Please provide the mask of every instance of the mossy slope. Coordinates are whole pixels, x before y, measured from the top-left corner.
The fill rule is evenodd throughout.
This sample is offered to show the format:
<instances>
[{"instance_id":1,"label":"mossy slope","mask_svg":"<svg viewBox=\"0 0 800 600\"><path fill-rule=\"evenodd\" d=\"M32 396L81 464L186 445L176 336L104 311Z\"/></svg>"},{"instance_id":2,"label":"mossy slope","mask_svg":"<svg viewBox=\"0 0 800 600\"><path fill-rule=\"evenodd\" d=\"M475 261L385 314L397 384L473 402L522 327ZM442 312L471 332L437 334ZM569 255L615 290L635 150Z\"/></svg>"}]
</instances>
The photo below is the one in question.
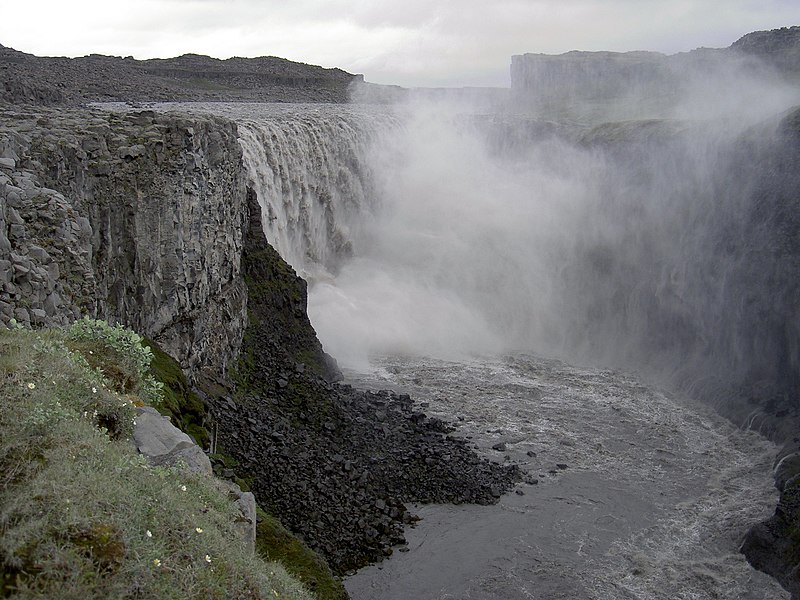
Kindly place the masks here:
<instances>
[{"instance_id":1,"label":"mossy slope","mask_svg":"<svg viewBox=\"0 0 800 600\"><path fill-rule=\"evenodd\" d=\"M247 552L235 530L235 508L213 478L187 476L176 470L150 466L125 437L133 423L138 396L117 393L112 382L67 347L64 331L2 330L0 338L0 597L80 599L93 598L313 598L276 563L266 563ZM115 412L121 434L114 437L98 416Z\"/></svg>"}]
</instances>

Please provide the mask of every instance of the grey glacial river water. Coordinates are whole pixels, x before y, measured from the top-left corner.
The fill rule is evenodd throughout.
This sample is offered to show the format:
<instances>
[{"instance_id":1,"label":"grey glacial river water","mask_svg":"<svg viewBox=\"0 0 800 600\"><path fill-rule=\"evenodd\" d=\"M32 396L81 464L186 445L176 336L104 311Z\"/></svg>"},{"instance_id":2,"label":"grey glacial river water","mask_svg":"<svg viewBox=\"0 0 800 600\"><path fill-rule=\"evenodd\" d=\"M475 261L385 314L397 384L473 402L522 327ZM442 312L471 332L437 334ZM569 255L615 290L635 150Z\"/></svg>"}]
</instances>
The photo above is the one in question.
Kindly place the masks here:
<instances>
[{"instance_id":1,"label":"grey glacial river water","mask_svg":"<svg viewBox=\"0 0 800 600\"><path fill-rule=\"evenodd\" d=\"M769 471L776 447L757 434L740 430L711 411L647 386L632 376L610 371L570 366L556 361L519 356L468 362L399 358L382 359L371 373L347 373L356 386L392 388L408 392L431 414L458 424L457 434L471 439L479 451L497 461L511 460L521 465L529 480L504 496L496 506L417 506L422 522L407 531L408 551L398 552L382 564L364 568L344 582L353 600L536 599L789 599L789 595L770 578L752 569L737 550L747 526L773 512L776 498ZM506 450L492 449L503 442Z\"/></svg>"}]
</instances>

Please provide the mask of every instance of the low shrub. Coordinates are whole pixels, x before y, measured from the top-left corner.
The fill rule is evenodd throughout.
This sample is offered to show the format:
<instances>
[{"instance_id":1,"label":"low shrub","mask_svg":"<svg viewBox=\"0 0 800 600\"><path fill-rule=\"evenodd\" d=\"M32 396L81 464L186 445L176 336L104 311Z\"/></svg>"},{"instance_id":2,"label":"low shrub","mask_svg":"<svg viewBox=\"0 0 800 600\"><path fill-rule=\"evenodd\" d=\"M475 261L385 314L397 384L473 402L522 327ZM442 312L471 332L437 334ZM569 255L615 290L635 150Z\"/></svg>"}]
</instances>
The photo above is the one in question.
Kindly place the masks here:
<instances>
[{"instance_id":1,"label":"low shrub","mask_svg":"<svg viewBox=\"0 0 800 600\"><path fill-rule=\"evenodd\" d=\"M123 394L132 394L138 396L145 403L158 407L163 401L163 384L155 379L150 372L150 366L153 354L149 346L143 344L143 338L134 332L120 325L111 325L102 320L86 318L74 322L66 331L67 346L82 357L88 366L100 372L108 381L114 391Z\"/></svg>"}]
</instances>

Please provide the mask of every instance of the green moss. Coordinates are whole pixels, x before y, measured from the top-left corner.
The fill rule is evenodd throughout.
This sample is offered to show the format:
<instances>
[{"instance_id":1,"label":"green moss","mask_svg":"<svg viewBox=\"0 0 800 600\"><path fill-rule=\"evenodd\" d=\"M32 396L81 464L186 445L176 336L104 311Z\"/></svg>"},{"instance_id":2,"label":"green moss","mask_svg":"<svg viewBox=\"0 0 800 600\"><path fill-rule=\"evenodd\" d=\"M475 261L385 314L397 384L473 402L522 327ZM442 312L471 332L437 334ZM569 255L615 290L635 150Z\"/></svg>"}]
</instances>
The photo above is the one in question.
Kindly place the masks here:
<instances>
[{"instance_id":1,"label":"green moss","mask_svg":"<svg viewBox=\"0 0 800 600\"><path fill-rule=\"evenodd\" d=\"M258 514L260 521L257 527L256 550L259 555L266 560L277 561L281 563L289 573L295 576L313 592L319 600L348 600L348 595L341 581L333 575L329 568L322 558L308 548L287 530L282 525L277 519L259 509Z\"/></svg>"},{"instance_id":2,"label":"green moss","mask_svg":"<svg viewBox=\"0 0 800 600\"><path fill-rule=\"evenodd\" d=\"M179 364L151 340L144 338L142 344L149 347L153 355L150 367L151 374L155 379L163 384L163 401L159 409L162 414L169 416L174 424L194 439L202 448L207 448L210 442L210 435L206 425L207 413L206 408L202 401L191 389Z\"/></svg>"},{"instance_id":3,"label":"green moss","mask_svg":"<svg viewBox=\"0 0 800 600\"><path fill-rule=\"evenodd\" d=\"M248 476L243 478L237 477L234 478L234 482L239 486L242 491L246 492L251 491L255 480L254 476Z\"/></svg>"},{"instance_id":4,"label":"green moss","mask_svg":"<svg viewBox=\"0 0 800 600\"><path fill-rule=\"evenodd\" d=\"M210 454L209 457L213 462L220 462L227 468L235 468L239 464L237 460L231 456L227 454L217 452L219 453Z\"/></svg>"}]
</instances>

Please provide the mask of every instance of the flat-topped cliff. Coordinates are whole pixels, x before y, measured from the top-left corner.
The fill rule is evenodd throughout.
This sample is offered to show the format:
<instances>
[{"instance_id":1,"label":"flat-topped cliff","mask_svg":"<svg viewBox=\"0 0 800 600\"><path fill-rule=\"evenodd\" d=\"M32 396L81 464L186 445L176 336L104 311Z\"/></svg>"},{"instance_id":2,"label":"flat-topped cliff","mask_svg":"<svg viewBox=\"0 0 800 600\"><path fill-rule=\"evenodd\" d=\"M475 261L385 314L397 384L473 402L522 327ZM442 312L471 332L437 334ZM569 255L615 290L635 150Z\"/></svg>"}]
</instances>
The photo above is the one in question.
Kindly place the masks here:
<instances>
[{"instance_id":1,"label":"flat-topped cliff","mask_svg":"<svg viewBox=\"0 0 800 600\"><path fill-rule=\"evenodd\" d=\"M728 107L740 100L743 106L752 101L769 102L772 95L800 85L800 26L748 34L724 49L702 48L672 55L642 51L620 52L595 52L573 51L558 55L528 53L512 57L511 70L512 97L517 108L550 117L599 122L628 119L679 118L725 114Z\"/></svg>"},{"instance_id":2,"label":"flat-topped cliff","mask_svg":"<svg viewBox=\"0 0 800 600\"><path fill-rule=\"evenodd\" d=\"M142 102L171 101L325 102L347 102L349 85L364 78L336 68L328 69L275 57L243 58L236 57L225 60L194 54L187 54L176 58L143 60L93 54L80 58L39 57L0 46L0 101L41 105L64 104L77 105L89 102L119 101Z\"/></svg>"}]
</instances>

